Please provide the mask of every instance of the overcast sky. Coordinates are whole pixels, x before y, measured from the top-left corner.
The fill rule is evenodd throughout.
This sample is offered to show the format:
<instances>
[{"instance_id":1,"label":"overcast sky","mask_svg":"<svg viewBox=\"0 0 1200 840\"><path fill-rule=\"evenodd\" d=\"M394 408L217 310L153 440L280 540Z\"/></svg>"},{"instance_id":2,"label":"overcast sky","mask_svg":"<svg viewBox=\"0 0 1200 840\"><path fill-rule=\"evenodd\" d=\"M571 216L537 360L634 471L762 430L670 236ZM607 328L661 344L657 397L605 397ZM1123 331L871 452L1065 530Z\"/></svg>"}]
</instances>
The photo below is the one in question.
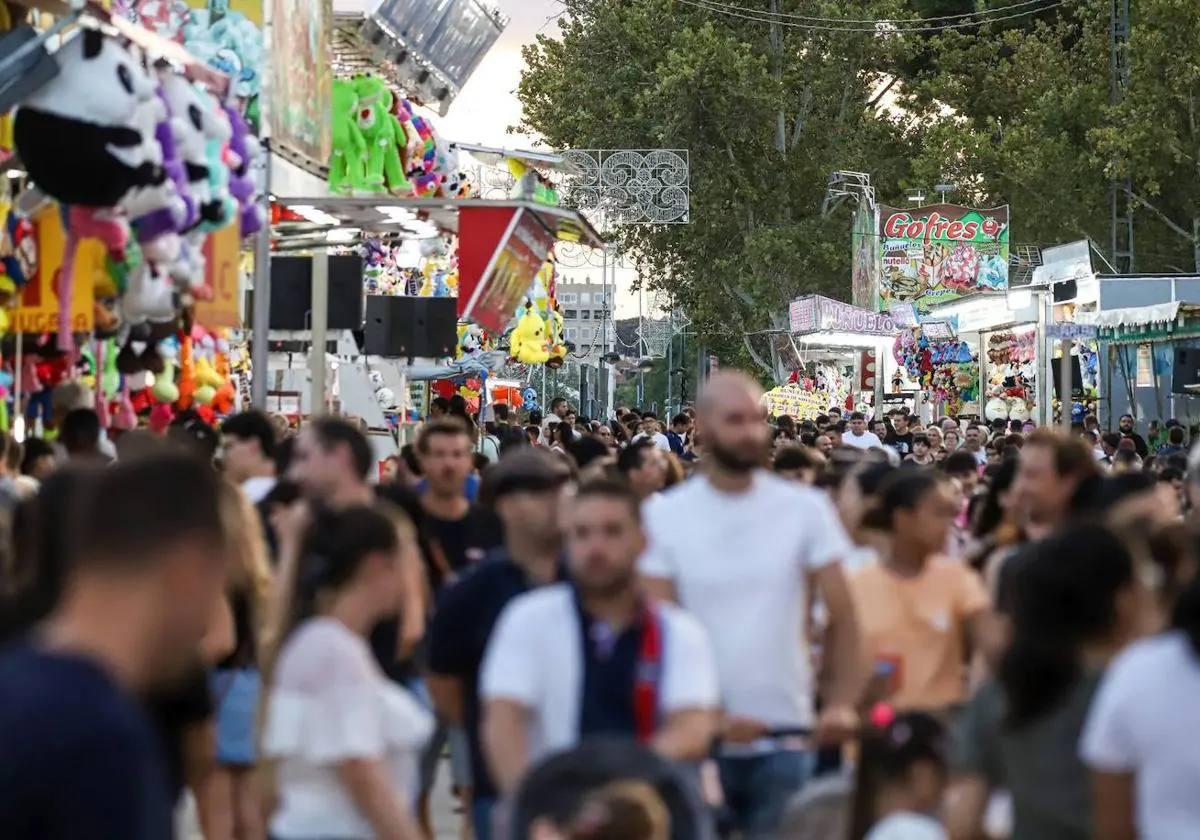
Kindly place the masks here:
<instances>
[{"instance_id":1,"label":"overcast sky","mask_svg":"<svg viewBox=\"0 0 1200 840\"><path fill-rule=\"evenodd\" d=\"M533 144L533 138L507 134L505 129L520 122L520 107L516 95L522 65L521 48L532 41L539 30L549 34L557 34L557 25L546 22L564 8L557 0L499 0L498 4L512 20L497 42L485 56L453 104L447 116L438 121L440 131L446 136L460 141L511 147L527 147Z\"/></svg>"}]
</instances>

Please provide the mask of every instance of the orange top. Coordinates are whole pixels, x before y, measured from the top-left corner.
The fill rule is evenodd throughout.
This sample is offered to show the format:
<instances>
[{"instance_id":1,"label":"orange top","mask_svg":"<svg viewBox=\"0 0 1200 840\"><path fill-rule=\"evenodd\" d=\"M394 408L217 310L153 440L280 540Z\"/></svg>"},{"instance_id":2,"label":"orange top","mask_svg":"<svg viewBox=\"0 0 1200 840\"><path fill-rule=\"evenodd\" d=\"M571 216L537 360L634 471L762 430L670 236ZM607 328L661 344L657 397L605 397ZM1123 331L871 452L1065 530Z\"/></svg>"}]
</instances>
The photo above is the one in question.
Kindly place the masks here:
<instances>
[{"instance_id":1,"label":"orange top","mask_svg":"<svg viewBox=\"0 0 1200 840\"><path fill-rule=\"evenodd\" d=\"M873 665L886 661L894 666L890 702L902 710L943 708L966 700L966 622L989 608L989 599L979 575L961 563L938 558L930 561L919 575L907 579L876 563L856 571L850 582L869 662Z\"/></svg>"}]
</instances>

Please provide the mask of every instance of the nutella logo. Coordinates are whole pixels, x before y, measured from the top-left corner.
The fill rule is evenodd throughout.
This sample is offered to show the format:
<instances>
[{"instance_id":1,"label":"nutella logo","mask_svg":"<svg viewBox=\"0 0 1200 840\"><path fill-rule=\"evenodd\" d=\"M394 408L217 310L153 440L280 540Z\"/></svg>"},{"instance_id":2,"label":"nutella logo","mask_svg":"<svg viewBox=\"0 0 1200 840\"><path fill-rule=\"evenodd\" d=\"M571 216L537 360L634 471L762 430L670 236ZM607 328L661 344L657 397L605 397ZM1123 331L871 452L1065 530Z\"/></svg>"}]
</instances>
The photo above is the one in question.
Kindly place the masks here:
<instances>
[{"instance_id":1,"label":"nutella logo","mask_svg":"<svg viewBox=\"0 0 1200 840\"><path fill-rule=\"evenodd\" d=\"M959 220L946 219L936 212L931 213L927 218L915 219L908 212L897 212L888 217L884 226L884 237L896 239L902 238L927 242L933 239L945 239L967 241L973 241L979 232L979 223L973 221L965 223Z\"/></svg>"}]
</instances>

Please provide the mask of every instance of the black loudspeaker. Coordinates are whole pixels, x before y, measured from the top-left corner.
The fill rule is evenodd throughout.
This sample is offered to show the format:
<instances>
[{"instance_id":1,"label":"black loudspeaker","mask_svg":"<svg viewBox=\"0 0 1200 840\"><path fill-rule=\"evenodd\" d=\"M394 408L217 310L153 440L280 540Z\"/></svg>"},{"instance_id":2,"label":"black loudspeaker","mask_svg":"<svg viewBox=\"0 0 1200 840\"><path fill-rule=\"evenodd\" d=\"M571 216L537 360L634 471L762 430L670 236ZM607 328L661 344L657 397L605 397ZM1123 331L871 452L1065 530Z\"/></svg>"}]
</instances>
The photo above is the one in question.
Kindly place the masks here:
<instances>
[{"instance_id":1,"label":"black loudspeaker","mask_svg":"<svg viewBox=\"0 0 1200 840\"><path fill-rule=\"evenodd\" d=\"M386 296L369 295L367 299L364 350L366 354L387 357L410 358L418 357L435 358L453 356L457 345L457 298Z\"/></svg>"},{"instance_id":2,"label":"black loudspeaker","mask_svg":"<svg viewBox=\"0 0 1200 840\"><path fill-rule=\"evenodd\" d=\"M1172 385L1171 392L1175 394L1194 394L1194 390L1188 390L1185 386L1200 384L1200 347L1179 347L1174 350L1172 373Z\"/></svg>"},{"instance_id":3,"label":"black loudspeaker","mask_svg":"<svg viewBox=\"0 0 1200 840\"><path fill-rule=\"evenodd\" d=\"M1083 389L1082 373L1078 355L1071 355L1072 394L1081 393ZM1059 394L1062 376L1061 368L1062 362L1061 358L1052 358L1053 382L1054 394L1061 399Z\"/></svg>"},{"instance_id":4,"label":"black loudspeaker","mask_svg":"<svg viewBox=\"0 0 1200 840\"><path fill-rule=\"evenodd\" d=\"M277 256L271 259L271 283L270 328L277 330L311 330L312 288L312 261L310 257ZM356 255L340 256L328 257L328 273L329 287L327 329L356 330L363 327L363 279L362 258Z\"/></svg>"}]
</instances>

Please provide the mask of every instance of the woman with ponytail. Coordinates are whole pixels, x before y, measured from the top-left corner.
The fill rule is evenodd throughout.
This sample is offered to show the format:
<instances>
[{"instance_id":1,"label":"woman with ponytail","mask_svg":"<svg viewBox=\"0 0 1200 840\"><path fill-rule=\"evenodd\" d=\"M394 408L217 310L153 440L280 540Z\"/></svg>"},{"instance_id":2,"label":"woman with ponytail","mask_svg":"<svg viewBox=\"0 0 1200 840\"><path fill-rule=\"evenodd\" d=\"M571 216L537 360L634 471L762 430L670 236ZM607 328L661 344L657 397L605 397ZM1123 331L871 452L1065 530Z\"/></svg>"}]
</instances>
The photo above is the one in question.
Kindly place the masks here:
<instances>
[{"instance_id":1,"label":"woman with ponytail","mask_svg":"<svg viewBox=\"0 0 1200 840\"><path fill-rule=\"evenodd\" d=\"M262 752L271 762L279 806L270 822L270 836L276 840L361 839L416 840L421 836L412 816L419 756L434 727L431 718L409 694L385 677L375 660L366 638L375 624L394 612L402 593L401 550L394 521L384 514L366 507L351 507L335 513L316 513L302 543L297 567L285 595L283 624L276 638L279 651L268 676L268 698Z\"/></svg>"},{"instance_id":2,"label":"woman with ponytail","mask_svg":"<svg viewBox=\"0 0 1200 840\"><path fill-rule=\"evenodd\" d=\"M878 489L879 504L866 516L865 524L886 534L886 543L879 561L855 571L850 581L866 650L885 698L899 710L942 712L966 701L966 664L969 650L980 643L989 613L989 602L979 575L961 562L948 560L942 553L961 506L958 497L948 478L936 472L920 468L895 471Z\"/></svg>"},{"instance_id":3,"label":"woman with ponytail","mask_svg":"<svg viewBox=\"0 0 1200 840\"><path fill-rule=\"evenodd\" d=\"M1099 525L1070 526L1031 548L1027 561L1015 568L1011 583L1011 642L1000 663L995 680L983 684L960 718L953 758L956 777L951 789L947 822L952 838L978 838L990 792L1003 788L1011 792L1014 810L1014 837L1036 840L1086 840L1094 836L1091 815L1092 794L1088 774L1078 754L1079 739L1094 692L1108 662L1136 632L1143 603L1130 553L1114 535Z\"/></svg>"},{"instance_id":4,"label":"woman with ponytail","mask_svg":"<svg viewBox=\"0 0 1200 840\"><path fill-rule=\"evenodd\" d=\"M1147 840L1195 837L1200 829L1200 746L1196 743L1200 725L1200 576L1194 576L1178 596L1170 630L1136 643L1118 657L1106 673L1088 717L1082 741L1082 758L1092 770L1095 793L1095 838L1113 840L1138 837Z\"/></svg>"}]
</instances>

